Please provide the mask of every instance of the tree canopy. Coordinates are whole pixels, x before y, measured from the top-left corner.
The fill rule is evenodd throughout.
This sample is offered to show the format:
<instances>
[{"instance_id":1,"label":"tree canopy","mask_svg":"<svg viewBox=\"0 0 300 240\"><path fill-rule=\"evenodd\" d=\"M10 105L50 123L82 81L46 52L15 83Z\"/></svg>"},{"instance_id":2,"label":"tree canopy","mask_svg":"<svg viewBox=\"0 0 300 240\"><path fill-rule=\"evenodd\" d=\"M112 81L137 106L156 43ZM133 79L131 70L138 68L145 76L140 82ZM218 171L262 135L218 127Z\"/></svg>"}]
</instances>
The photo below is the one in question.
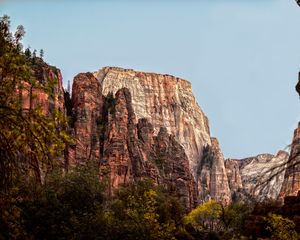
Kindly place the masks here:
<instances>
[{"instance_id":1,"label":"tree canopy","mask_svg":"<svg viewBox=\"0 0 300 240\"><path fill-rule=\"evenodd\" d=\"M0 120L0 187L1 191L7 189L18 172L28 171L41 181L45 172L50 168L61 155L65 145L65 142L70 141L64 130L65 122L63 115L54 110L50 113L45 115L40 106L25 108L23 102L24 95L32 95L32 88L40 89L51 96L51 88L53 88L53 81L42 83L35 78L34 71L34 62L28 51L24 53L21 41L25 33L24 27L21 24L13 34L10 30L10 18L5 14L0 20ZM29 97L34 98L34 96Z\"/></svg>"}]
</instances>

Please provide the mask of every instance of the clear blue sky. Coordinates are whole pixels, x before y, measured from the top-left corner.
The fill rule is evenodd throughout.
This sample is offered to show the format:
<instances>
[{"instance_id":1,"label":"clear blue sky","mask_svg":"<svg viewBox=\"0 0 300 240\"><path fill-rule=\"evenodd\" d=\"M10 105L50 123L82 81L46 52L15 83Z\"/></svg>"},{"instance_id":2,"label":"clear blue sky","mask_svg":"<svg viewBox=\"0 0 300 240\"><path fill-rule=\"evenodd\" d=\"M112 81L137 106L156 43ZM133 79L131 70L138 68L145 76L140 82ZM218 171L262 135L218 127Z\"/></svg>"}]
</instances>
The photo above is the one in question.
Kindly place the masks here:
<instances>
[{"instance_id":1,"label":"clear blue sky","mask_svg":"<svg viewBox=\"0 0 300 240\"><path fill-rule=\"evenodd\" d=\"M183 78L192 82L194 93L199 103L209 118L212 135L218 137L225 156L241 158L262 153L275 153L286 146L291 142L294 129L300 119L299 108L300 101L294 89L300 65L300 9L293 0L224 0L174 1L168 0L128 1L124 0L88 1L20 1L0 1L0 15L7 14L11 17L13 25L23 24L27 32L24 42L25 47L30 46L37 49L44 48L45 60L61 69L65 84L79 72L94 71L104 66L116 66L132 68L137 70L172 74Z\"/></svg>"}]
</instances>

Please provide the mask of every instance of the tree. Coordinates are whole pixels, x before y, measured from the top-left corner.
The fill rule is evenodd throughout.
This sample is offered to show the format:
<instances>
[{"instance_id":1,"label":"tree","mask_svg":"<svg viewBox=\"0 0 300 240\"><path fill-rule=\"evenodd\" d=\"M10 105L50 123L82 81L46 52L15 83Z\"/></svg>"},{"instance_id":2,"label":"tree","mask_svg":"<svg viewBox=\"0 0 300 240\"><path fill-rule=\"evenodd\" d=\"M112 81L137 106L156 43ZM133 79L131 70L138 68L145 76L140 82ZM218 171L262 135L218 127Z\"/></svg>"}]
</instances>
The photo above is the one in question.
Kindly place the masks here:
<instances>
[{"instance_id":1,"label":"tree","mask_svg":"<svg viewBox=\"0 0 300 240\"><path fill-rule=\"evenodd\" d=\"M12 183L14 177L20 173L25 171L29 174L35 175L37 180L42 181L42 174L48 171L55 164L59 164L58 157L62 155L64 149L65 143L70 141L70 139L64 130L66 126L66 122L63 115L55 111L46 116L40 107L25 109L23 102L23 97L27 90L26 86L33 87L45 92L50 95L52 90L47 83L40 83L35 77L33 73L33 66L31 62L22 51L21 40L25 33L24 28L20 25L14 35L10 31L10 18L5 14L0 20L0 124L0 160L0 189L6 191Z\"/></svg>"},{"instance_id":2,"label":"tree","mask_svg":"<svg viewBox=\"0 0 300 240\"><path fill-rule=\"evenodd\" d=\"M300 236L299 236L295 230L295 223L291 220L287 218L284 218L280 215L273 214L269 214L267 218L265 218L266 221L268 225L267 230L269 230L271 234L271 240L298 240Z\"/></svg>"},{"instance_id":3,"label":"tree","mask_svg":"<svg viewBox=\"0 0 300 240\"><path fill-rule=\"evenodd\" d=\"M210 231L208 232L216 231L219 225L222 212L222 205L214 200L209 200L209 201L202 204L198 206L189 213L185 218L185 223L186 225L190 224L192 227L198 231Z\"/></svg>"},{"instance_id":4,"label":"tree","mask_svg":"<svg viewBox=\"0 0 300 240\"><path fill-rule=\"evenodd\" d=\"M30 47L29 47L25 49L25 55L29 60L31 57L31 52Z\"/></svg>"},{"instance_id":5,"label":"tree","mask_svg":"<svg viewBox=\"0 0 300 240\"><path fill-rule=\"evenodd\" d=\"M32 54L33 61L37 56L37 50L35 48Z\"/></svg>"},{"instance_id":6,"label":"tree","mask_svg":"<svg viewBox=\"0 0 300 240\"><path fill-rule=\"evenodd\" d=\"M42 49L40 49L40 58L42 58L43 60L44 54L44 50Z\"/></svg>"},{"instance_id":7,"label":"tree","mask_svg":"<svg viewBox=\"0 0 300 240\"><path fill-rule=\"evenodd\" d=\"M110 226L113 226L113 235L112 239L154 239L152 240L161 239L174 239L175 223L172 219L168 218L161 219L159 213L159 207L161 204L159 195L163 193L159 191L159 189L155 188L151 180L146 180L126 185L120 188L116 193L115 199L113 201L111 207L111 213L109 218L111 223Z\"/></svg>"}]
</instances>

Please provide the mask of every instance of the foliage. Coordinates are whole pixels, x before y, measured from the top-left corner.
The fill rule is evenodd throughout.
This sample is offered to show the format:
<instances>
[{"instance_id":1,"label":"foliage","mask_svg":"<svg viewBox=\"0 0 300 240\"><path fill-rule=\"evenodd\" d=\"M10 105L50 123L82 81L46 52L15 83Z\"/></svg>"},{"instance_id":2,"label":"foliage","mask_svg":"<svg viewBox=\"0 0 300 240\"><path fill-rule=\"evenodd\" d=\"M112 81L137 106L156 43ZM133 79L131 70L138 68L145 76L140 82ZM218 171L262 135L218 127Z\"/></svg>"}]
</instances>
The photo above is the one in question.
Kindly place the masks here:
<instances>
[{"instance_id":1,"label":"foliage","mask_svg":"<svg viewBox=\"0 0 300 240\"><path fill-rule=\"evenodd\" d=\"M88 236L94 240L105 224L103 222L104 190L103 186L99 182L99 177L94 164L89 163L85 166L78 166L71 172L64 175L59 169L51 173L46 184L38 185L34 179L27 180L21 179L14 184L14 194L11 190L9 198L9 206L6 208L7 214L1 215L0 222L0 231L7 236L0 236L0 238L27 239L82 239Z\"/></svg>"},{"instance_id":2,"label":"foliage","mask_svg":"<svg viewBox=\"0 0 300 240\"><path fill-rule=\"evenodd\" d=\"M175 223L173 219L166 217L168 215L172 215L167 213L164 219L160 218L160 207L163 203L159 200L164 198L158 195L166 194L153 186L152 181L141 181L135 184L132 184L125 186L118 190L116 197L112 204L112 211L111 216L114 220L116 228L115 234L116 234L114 239L119 239L122 235L122 239L174 239ZM169 206L171 208L163 210L168 212L174 206Z\"/></svg>"},{"instance_id":3,"label":"foliage","mask_svg":"<svg viewBox=\"0 0 300 240\"><path fill-rule=\"evenodd\" d=\"M244 204L240 203L233 203L227 206L222 205L214 200L211 200L198 206L187 215L185 216L184 221L186 227L192 227L197 233L201 233L203 238L208 238L213 237L218 238L222 235L222 239L236 239L234 238L242 239L243 232L242 230L246 219L250 213L250 207Z\"/></svg>"},{"instance_id":4,"label":"foliage","mask_svg":"<svg viewBox=\"0 0 300 240\"><path fill-rule=\"evenodd\" d=\"M35 176L37 180L42 181L44 176L54 165L60 163L53 160L58 160L62 154L65 147L65 143L72 141L64 130L66 126L65 116L54 109L47 116L41 107L32 105L32 102L35 97L32 92L33 89L39 89L49 95L49 99L54 99L53 90L56 79L51 79L45 83L38 81L35 77L33 69L38 67L33 64L29 48L23 54L21 40L25 33L24 27L18 26L14 35L10 31L10 20L8 16L4 15L0 20L0 126L1 130L0 137L0 189L7 191L11 185L14 176L21 172L28 171L28 173ZM24 96L28 96L30 103L27 109L23 103Z\"/></svg>"},{"instance_id":5,"label":"foliage","mask_svg":"<svg viewBox=\"0 0 300 240\"><path fill-rule=\"evenodd\" d=\"M179 201L172 197L168 204L162 201L168 198L167 192L160 189L147 180L141 181L136 184L125 185L111 198L107 198L105 186L99 183L99 175L96 167L97 163L89 163L83 166L78 166L71 172L63 174L59 169L51 173L46 183L38 186L35 181L25 181L21 179L15 183L15 193L10 192L10 211L0 216L0 239L115 239L175 239L175 235L179 232L184 233L179 222L172 218L177 212L180 218L181 209L177 208ZM164 207L163 213L160 211Z\"/></svg>"},{"instance_id":6,"label":"foliage","mask_svg":"<svg viewBox=\"0 0 300 240\"><path fill-rule=\"evenodd\" d=\"M270 239L273 240L296 240L300 237L294 229L295 229L295 223L291 220L287 218L285 218L280 215L272 214L267 214L269 215L265 219L268 225L267 230L270 231L271 235Z\"/></svg>"},{"instance_id":7,"label":"foliage","mask_svg":"<svg viewBox=\"0 0 300 240\"><path fill-rule=\"evenodd\" d=\"M222 205L214 200L208 200L210 201L204 203L200 205L196 208L191 211L185 218L185 224L189 224L193 226L193 228L199 231L209 230L210 231L214 231L219 223L222 212Z\"/></svg>"}]
</instances>

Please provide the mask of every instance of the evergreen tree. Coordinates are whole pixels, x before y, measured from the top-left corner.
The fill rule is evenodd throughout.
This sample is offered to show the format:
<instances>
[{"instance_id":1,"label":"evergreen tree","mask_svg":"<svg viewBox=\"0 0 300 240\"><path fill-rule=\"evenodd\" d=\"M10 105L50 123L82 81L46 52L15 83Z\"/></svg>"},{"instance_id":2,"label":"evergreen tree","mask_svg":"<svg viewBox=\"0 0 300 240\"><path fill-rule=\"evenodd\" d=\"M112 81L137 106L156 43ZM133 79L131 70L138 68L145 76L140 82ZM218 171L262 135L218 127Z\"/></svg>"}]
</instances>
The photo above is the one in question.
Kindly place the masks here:
<instances>
[{"instance_id":1,"label":"evergreen tree","mask_svg":"<svg viewBox=\"0 0 300 240\"><path fill-rule=\"evenodd\" d=\"M44 54L44 50L42 49L40 49L40 58L42 58L43 60Z\"/></svg>"},{"instance_id":2,"label":"evergreen tree","mask_svg":"<svg viewBox=\"0 0 300 240\"><path fill-rule=\"evenodd\" d=\"M63 152L65 141L69 141L68 137L65 133L62 128L66 123L63 116L54 111L51 115L45 116L42 110L38 107L27 109L23 109L23 93L28 90L23 87L28 86L40 89L51 95L53 86L48 86L48 83L41 84L33 75L32 64L22 51L21 40L25 33L24 28L20 25L14 35L10 31L10 18L5 14L0 20L0 123L1 132L0 137L0 191L7 189L12 182L13 177L19 172L24 170L28 166L37 179L41 180L41 169L51 167L55 158ZM36 49L33 53L34 58L36 54ZM29 50L27 50L27 57L29 54Z\"/></svg>"}]
</instances>

